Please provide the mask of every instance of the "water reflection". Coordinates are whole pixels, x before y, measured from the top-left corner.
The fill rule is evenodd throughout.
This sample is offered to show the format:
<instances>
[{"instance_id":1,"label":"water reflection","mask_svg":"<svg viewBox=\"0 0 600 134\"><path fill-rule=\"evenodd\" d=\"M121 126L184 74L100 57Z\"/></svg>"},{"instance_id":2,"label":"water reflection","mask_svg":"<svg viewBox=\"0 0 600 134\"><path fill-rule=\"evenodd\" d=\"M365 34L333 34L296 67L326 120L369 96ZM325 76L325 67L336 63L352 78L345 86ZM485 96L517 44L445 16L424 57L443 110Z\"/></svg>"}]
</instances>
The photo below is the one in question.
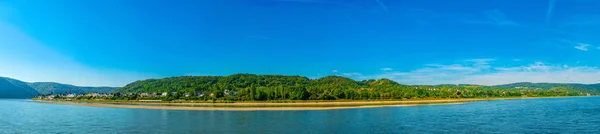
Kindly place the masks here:
<instances>
[{"instance_id":1,"label":"water reflection","mask_svg":"<svg viewBox=\"0 0 600 134\"><path fill-rule=\"evenodd\" d=\"M580 98L540 99L492 101L477 102L460 105L444 105L409 107L394 107L314 111L196 111L133 109L86 107L32 103L27 101L0 100L0 133L103 133L107 132L126 133L475 133L550 133L557 132L580 133L600 133L600 101L600 97L584 97Z\"/></svg>"}]
</instances>

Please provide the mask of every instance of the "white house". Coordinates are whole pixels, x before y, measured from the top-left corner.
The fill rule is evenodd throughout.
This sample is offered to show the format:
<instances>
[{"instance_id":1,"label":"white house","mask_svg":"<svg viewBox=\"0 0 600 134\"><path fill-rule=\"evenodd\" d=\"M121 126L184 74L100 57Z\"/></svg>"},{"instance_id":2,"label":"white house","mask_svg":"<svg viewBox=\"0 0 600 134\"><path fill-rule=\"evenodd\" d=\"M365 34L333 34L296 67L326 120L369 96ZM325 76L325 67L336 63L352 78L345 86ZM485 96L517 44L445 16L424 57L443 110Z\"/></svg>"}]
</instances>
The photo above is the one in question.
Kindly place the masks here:
<instances>
[{"instance_id":1,"label":"white house","mask_svg":"<svg viewBox=\"0 0 600 134\"><path fill-rule=\"evenodd\" d=\"M140 96L143 96L146 97L151 95L148 93L140 93Z\"/></svg>"},{"instance_id":2,"label":"white house","mask_svg":"<svg viewBox=\"0 0 600 134\"><path fill-rule=\"evenodd\" d=\"M77 95L73 93L74 94L69 94L65 97L69 98L73 98L77 96Z\"/></svg>"},{"instance_id":3,"label":"white house","mask_svg":"<svg viewBox=\"0 0 600 134\"><path fill-rule=\"evenodd\" d=\"M225 96L229 96L230 94L229 95L230 91L228 89L223 92Z\"/></svg>"},{"instance_id":4,"label":"white house","mask_svg":"<svg viewBox=\"0 0 600 134\"><path fill-rule=\"evenodd\" d=\"M200 96L200 97L204 96L204 92L203 91L200 91L195 93L197 95L195 96Z\"/></svg>"}]
</instances>

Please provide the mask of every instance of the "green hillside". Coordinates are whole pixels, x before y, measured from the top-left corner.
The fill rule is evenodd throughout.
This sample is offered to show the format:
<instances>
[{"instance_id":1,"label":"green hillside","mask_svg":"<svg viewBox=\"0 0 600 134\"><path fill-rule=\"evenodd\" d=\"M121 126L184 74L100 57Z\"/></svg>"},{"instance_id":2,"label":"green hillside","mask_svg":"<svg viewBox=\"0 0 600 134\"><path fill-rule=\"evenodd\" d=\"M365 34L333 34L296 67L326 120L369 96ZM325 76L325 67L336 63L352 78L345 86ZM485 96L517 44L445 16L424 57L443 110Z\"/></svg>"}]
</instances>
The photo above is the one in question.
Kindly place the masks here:
<instances>
[{"instance_id":1,"label":"green hillside","mask_svg":"<svg viewBox=\"0 0 600 134\"><path fill-rule=\"evenodd\" d=\"M511 86L448 85L423 85L415 86L403 85L388 79L356 81L352 79L339 76L329 76L318 79L310 79L306 77L296 76L270 75L238 74L227 76L191 76L175 77L160 79L152 79L133 82L116 91L120 93L165 92L176 92L180 93L191 92L196 92L213 93L215 98L227 98L237 100L325 100L348 99L402 99L425 98L452 98L461 97L466 98L487 97L554 96L566 96L585 95L594 90L564 86L552 86L545 89L518 89ZM459 96L456 92L460 92Z\"/></svg>"},{"instance_id":2,"label":"green hillside","mask_svg":"<svg viewBox=\"0 0 600 134\"><path fill-rule=\"evenodd\" d=\"M17 80L8 78L0 77L0 98L7 98L20 99L31 98L38 94L38 92L32 88L27 85L27 83Z\"/></svg>"}]
</instances>

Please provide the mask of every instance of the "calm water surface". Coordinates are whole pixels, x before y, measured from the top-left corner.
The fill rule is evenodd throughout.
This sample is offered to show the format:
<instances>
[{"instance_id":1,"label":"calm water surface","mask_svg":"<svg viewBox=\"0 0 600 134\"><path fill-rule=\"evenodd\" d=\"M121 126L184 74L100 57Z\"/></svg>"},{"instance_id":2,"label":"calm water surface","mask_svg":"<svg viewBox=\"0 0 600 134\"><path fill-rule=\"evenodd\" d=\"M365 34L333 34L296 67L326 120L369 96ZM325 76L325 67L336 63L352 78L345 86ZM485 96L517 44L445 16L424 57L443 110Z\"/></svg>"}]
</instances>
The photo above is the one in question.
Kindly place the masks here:
<instances>
[{"instance_id":1,"label":"calm water surface","mask_svg":"<svg viewBox=\"0 0 600 134\"><path fill-rule=\"evenodd\" d=\"M188 111L106 108L69 106L65 105L40 104L23 100L0 100L0 133L167 133L311 133L447 133L600 133L600 97L576 97L572 98L485 101L456 105L439 105L408 107L393 107L337 110L315 111Z\"/></svg>"}]
</instances>

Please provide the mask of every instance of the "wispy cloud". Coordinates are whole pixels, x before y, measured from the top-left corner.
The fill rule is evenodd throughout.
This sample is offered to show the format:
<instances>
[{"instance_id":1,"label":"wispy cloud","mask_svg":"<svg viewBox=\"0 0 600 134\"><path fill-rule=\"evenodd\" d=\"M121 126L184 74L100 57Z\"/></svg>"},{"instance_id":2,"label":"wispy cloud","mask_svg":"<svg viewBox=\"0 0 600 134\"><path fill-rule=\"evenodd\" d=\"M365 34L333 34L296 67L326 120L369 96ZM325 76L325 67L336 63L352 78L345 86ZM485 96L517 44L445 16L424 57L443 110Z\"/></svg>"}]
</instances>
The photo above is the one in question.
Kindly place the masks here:
<instances>
[{"instance_id":1,"label":"wispy cloud","mask_svg":"<svg viewBox=\"0 0 600 134\"><path fill-rule=\"evenodd\" d=\"M594 47L596 46L586 43L584 43L576 41L574 41L570 40L563 39L559 40L560 42L568 44L569 46L573 46L573 48L583 51L588 51L589 49L589 47Z\"/></svg>"},{"instance_id":2,"label":"wispy cloud","mask_svg":"<svg viewBox=\"0 0 600 134\"><path fill-rule=\"evenodd\" d=\"M555 6L556 0L549 0L548 7L546 13L545 22L547 26L549 26L551 22L551 19L553 12Z\"/></svg>"},{"instance_id":3,"label":"wispy cloud","mask_svg":"<svg viewBox=\"0 0 600 134\"><path fill-rule=\"evenodd\" d=\"M462 79L457 80L452 82L457 83L479 84L488 85L493 85L510 83L517 82L542 82L565 83L584 83L589 84L596 83L600 82L600 69L594 67L582 66L570 67L567 65L550 65L540 64L536 63L528 66L516 67L512 67L512 70L499 71L495 73L483 74L476 74L467 76Z\"/></svg>"},{"instance_id":4,"label":"wispy cloud","mask_svg":"<svg viewBox=\"0 0 600 134\"><path fill-rule=\"evenodd\" d=\"M429 72L435 70L453 71L462 71L473 72L480 71L480 67L474 68L476 67L467 66L460 64L441 65L437 64L430 64L428 65L425 66L427 67L416 70L414 71L417 72ZM482 67L483 69L483 66Z\"/></svg>"},{"instance_id":5,"label":"wispy cloud","mask_svg":"<svg viewBox=\"0 0 600 134\"><path fill-rule=\"evenodd\" d=\"M382 8L383 10L387 12L388 10L387 6L384 4L379 0L375 0Z\"/></svg>"},{"instance_id":6,"label":"wispy cloud","mask_svg":"<svg viewBox=\"0 0 600 134\"><path fill-rule=\"evenodd\" d=\"M496 60L497 59L470 59L468 60L464 60L467 62L471 62L478 66L486 66L492 62Z\"/></svg>"},{"instance_id":7,"label":"wispy cloud","mask_svg":"<svg viewBox=\"0 0 600 134\"><path fill-rule=\"evenodd\" d=\"M340 71L337 70L333 70L330 72L336 73Z\"/></svg>"},{"instance_id":8,"label":"wispy cloud","mask_svg":"<svg viewBox=\"0 0 600 134\"><path fill-rule=\"evenodd\" d=\"M363 76L363 78L388 78L404 84L468 84L491 85L495 85L519 82L542 82L565 83L584 83L588 84L600 82L600 69L596 67L582 66L573 66L573 67L563 64L548 64L541 62L536 62L526 65L520 66L496 67L488 62L467 62L472 60L464 60L467 61L460 64L430 64L426 65L422 68L404 72L386 72L378 75L370 76Z\"/></svg>"},{"instance_id":9,"label":"wispy cloud","mask_svg":"<svg viewBox=\"0 0 600 134\"><path fill-rule=\"evenodd\" d=\"M364 76L360 73L355 72L352 72L348 73L343 73L341 74L348 77L359 76Z\"/></svg>"},{"instance_id":10,"label":"wispy cloud","mask_svg":"<svg viewBox=\"0 0 600 134\"><path fill-rule=\"evenodd\" d=\"M392 71L394 69L390 68L382 68L379 70L386 71Z\"/></svg>"},{"instance_id":11,"label":"wispy cloud","mask_svg":"<svg viewBox=\"0 0 600 134\"><path fill-rule=\"evenodd\" d=\"M592 45L582 43L578 43L580 44L576 46L573 48L584 51L588 51L589 49L587 48L591 46Z\"/></svg>"},{"instance_id":12,"label":"wispy cloud","mask_svg":"<svg viewBox=\"0 0 600 134\"><path fill-rule=\"evenodd\" d=\"M485 19L475 19L467 20L463 21L464 23L475 24L492 25L501 26L517 26L521 25L519 24L518 23L508 19L504 13L498 10L490 10L492 11L487 11L485 14Z\"/></svg>"}]
</instances>

